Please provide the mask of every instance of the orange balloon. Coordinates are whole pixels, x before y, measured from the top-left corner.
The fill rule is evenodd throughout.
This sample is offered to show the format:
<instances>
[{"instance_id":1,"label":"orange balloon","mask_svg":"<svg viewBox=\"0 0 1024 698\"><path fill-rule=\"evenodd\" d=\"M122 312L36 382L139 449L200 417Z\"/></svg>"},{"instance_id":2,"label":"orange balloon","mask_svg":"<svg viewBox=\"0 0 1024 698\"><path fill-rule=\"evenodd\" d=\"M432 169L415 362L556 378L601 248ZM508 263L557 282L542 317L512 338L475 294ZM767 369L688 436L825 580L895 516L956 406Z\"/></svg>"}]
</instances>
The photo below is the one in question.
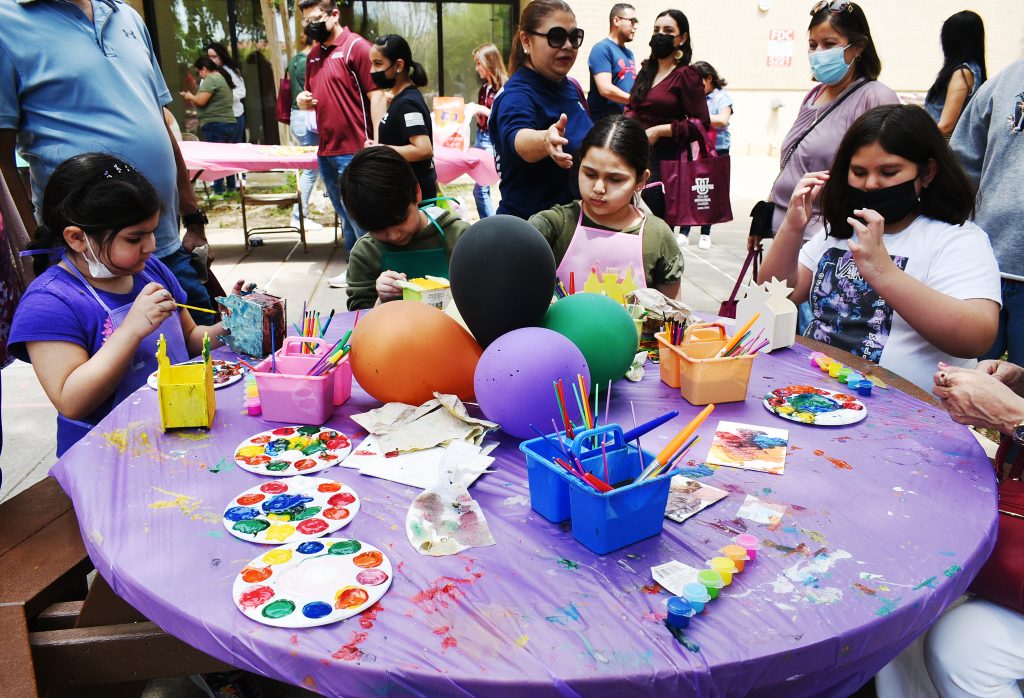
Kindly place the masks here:
<instances>
[{"instance_id":1,"label":"orange balloon","mask_svg":"<svg viewBox=\"0 0 1024 698\"><path fill-rule=\"evenodd\" d=\"M462 327L442 311L417 301L400 300L385 303L361 317L351 336L350 362L354 378L369 395L383 402L401 402L417 406L432 399L434 391L456 395L464 400L472 399L474 389L474 375L482 350L474 338Z\"/></svg>"}]
</instances>

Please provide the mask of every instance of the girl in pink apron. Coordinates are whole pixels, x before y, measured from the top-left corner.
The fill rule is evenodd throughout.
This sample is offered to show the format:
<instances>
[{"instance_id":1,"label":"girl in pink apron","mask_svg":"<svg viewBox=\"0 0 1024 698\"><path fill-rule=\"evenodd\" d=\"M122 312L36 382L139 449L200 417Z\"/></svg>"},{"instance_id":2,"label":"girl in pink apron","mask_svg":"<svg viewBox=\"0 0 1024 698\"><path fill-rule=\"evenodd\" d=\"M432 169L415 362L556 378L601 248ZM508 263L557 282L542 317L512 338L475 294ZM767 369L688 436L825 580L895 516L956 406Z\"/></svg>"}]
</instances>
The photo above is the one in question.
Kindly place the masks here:
<instances>
[{"instance_id":1,"label":"girl in pink apron","mask_svg":"<svg viewBox=\"0 0 1024 698\"><path fill-rule=\"evenodd\" d=\"M648 169L649 143L644 129L631 119L618 115L604 118L590 130L578 153L580 200L536 214L529 220L551 244L557 263L557 277L569 291L600 293L622 302L631 291L652 286L670 298L678 297L683 268L682 255L669 226L661 219L643 212L635 205L651 173Z\"/></svg>"},{"instance_id":2,"label":"girl in pink apron","mask_svg":"<svg viewBox=\"0 0 1024 698\"><path fill-rule=\"evenodd\" d=\"M221 325L197 328L187 311L176 308L186 295L170 270L153 255L157 222L162 212L160 199L150 183L131 166L109 154L87 153L70 158L55 169L46 187L43 202L44 225L39 227L33 247L44 253L36 258L36 277L19 303L8 342L13 354L32 363L41 385L58 412L58 456L80 439L119 402L144 384L156 366L156 344L161 333L166 338L168 355L173 364L199 353L205 332L210 334L213 345L224 331ZM48 267L51 256L61 255L59 263Z\"/></svg>"}]
</instances>

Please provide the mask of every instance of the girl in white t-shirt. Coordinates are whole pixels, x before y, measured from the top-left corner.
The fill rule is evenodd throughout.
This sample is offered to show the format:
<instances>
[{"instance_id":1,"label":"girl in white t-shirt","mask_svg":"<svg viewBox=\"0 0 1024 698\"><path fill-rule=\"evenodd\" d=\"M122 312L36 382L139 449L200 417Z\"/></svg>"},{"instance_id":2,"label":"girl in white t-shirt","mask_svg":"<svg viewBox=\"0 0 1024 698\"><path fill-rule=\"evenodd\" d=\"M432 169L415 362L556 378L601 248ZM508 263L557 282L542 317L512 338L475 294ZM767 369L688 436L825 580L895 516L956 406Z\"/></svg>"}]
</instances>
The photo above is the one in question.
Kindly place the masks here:
<instances>
[{"instance_id":1,"label":"girl in white t-shirt","mask_svg":"<svg viewBox=\"0 0 1024 698\"><path fill-rule=\"evenodd\" d=\"M986 233L968 220L974 213L975 191L929 115L918 106L886 105L869 110L851 125L839 147L830 171L806 173L796 187L785 218L761 267L759 281L782 277L795 289L790 299L797 303L809 300L814 318L804 335L876 362L929 391L937 361L970 368L991 345L997 331L1000 300L999 270ZM814 203L820 195L824 229L800 249Z\"/></svg>"}]
</instances>

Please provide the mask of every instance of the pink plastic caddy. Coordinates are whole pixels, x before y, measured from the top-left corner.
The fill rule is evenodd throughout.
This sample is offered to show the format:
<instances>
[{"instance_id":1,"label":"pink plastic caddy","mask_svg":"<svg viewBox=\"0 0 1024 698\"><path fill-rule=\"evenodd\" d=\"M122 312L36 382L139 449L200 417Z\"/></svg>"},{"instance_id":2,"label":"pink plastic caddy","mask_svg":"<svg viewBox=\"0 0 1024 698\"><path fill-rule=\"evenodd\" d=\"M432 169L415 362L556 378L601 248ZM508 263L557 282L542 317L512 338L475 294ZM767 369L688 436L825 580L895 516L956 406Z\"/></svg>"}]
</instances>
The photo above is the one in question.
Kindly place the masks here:
<instances>
[{"instance_id":1,"label":"pink plastic caddy","mask_svg":"<svg viewBox=\"0 0 1024 698\"><path fill-rule=\"evenodd\" d=\"M351 368L347 356L328 372L315 376L306 376L307 372L322 359L332 345L319 338L289 336L285 340L282 347L276 354L276 373L272 372L272 362L270 356L256 366L254 371L264 420L310 425L322 425L333 413L335 407L344 403L351 396L352 378ZM302 354L303 344L314 346L313 353Z\"/></svg>"}]
</instances>

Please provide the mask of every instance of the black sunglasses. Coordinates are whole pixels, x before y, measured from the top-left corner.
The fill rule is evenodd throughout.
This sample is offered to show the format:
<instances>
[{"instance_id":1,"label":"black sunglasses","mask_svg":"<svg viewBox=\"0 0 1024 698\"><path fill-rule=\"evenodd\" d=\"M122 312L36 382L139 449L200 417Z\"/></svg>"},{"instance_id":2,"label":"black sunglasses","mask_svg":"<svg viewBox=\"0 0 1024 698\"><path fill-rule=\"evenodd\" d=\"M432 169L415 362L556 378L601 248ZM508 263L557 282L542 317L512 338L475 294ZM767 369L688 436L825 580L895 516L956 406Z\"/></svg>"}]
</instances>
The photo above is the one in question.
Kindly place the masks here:
<instances>
[{"instance_id":1,"label":"black sunglasses","mask_svg":"<svg viewBox=\"0 0 1024 698\"><path fill-rule=\"evenodd\" d=\"M584 30L580 28L575 28L569 31L561 27L554 27L546 33L547 34L533 31L526 32L532 35L545 37L550 48L562 48L568 39L572 48L577 49L582 45L584 38Z\"/></svg>"},{"instance_id":2,"label":"black sunglasses","mask_svg":"<svg viewBox=\"0 0 1024 698\"><path fill-rule=\"evenodd\" d=\"M848 11L852 12L853 8L853 3L849 0L821 0L812 7L810 14L813 16L827 7L831 14L836 14Z\"/></svg>"}]
</instances>

